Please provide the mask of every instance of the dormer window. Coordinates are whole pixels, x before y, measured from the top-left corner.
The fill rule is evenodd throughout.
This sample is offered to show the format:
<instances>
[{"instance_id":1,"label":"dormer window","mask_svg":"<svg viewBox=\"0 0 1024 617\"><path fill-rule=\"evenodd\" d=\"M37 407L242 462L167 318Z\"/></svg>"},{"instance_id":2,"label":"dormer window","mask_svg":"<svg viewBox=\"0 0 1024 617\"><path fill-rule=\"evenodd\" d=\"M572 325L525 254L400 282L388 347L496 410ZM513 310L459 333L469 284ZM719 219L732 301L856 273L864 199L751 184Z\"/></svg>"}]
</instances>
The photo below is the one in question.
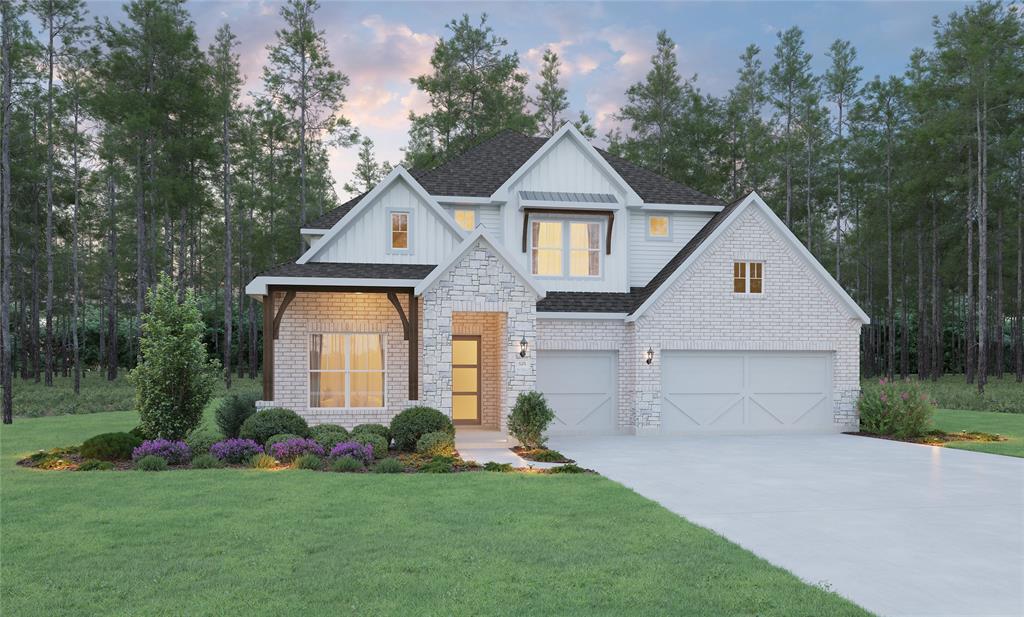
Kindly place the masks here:
<instances>
[{"instance_id":1,"label":"dormer window","mask_svg":"<svg viewBox=\"0 0 1024 617\"><path fill-rule=\"evenodd\" d=\"M648 215L647 220L647 236L649 239L664 240L670 239L671 234L670 219L667 215Z\"/></svg>"},{"instance_id":2,"label":"dormer window","mask_svg":"<svg viewBox=\"0 0 1024 617\"><path fill-rule=\"evenodd\" d=\"M748 262L738 261L734 263L734 271L733 275L734 283L734 293L741 294L758 294L762 293L763 285L763 263L759 262Z\"/></svg>"},{"instance_id":3,"label":"dormer window","mask_svg":"<svg viewBox=\"0 0 1024 617\"><path fill-rule=\"evenodd\" d=\"M411 219L410 212L406 211L390 211L389 215L390 227L390 242L389 246L392 251L401 252L407 252L411 249L410 238L410 223Z\"/></svg>"},{"instance_id":4,"label":"dormer window","mask_svg":"<svg viewBox=\"0 0 1024 617\"><path fill-rule=\"evenodd\" d=\"M476 211L472 209L456 209L454 212L454 217L457 224L463 229L467 231L472 231L476 225Z\"/></svg>"},{"instance_id":5,"label":"dormer window","mask_svg":"<svg viewBox=\"0 0 1024 617\"><path fill-rule=\"evenodd\" d=\"M601 276L602 248L601 222L585 220L540 220L531 220L530 246L531 262L531 270L534 275L546 277L590 278Z\"/></svg>"}]
</instances>

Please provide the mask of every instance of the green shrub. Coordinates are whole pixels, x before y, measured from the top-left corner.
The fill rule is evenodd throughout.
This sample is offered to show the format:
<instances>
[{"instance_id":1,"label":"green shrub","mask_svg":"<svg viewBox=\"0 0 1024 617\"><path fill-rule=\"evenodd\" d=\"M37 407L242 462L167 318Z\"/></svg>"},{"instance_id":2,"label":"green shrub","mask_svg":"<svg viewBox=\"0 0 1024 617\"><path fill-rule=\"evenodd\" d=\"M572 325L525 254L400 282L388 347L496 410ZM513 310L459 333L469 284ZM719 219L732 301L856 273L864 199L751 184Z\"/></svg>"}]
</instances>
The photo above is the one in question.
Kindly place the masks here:
<instances>
[{"instance_id":1,"label":"green shrub","mask_svg":"<svg viewBox=\"0 0 1024 617\"><path fill-rule=\"evenodd\" d=\"M404 473L405 468L401 461L396 458L384 458L375 465L373 469L374 473Z\"/></svg>"},{"instance_id":2,"label":"green shrub","mask_svg":"<svg viewBox=\"0 0 1024 617\"><path fill-rule=\"evenodd\" d=\"M361 444L372 446L374 459L383 458L388 455L388 450L387 443L384 438L377 434L367 432L353 433L349 440Z\"/></svg>"},{"instance_id":3,"label":"green shrub","mask_svg":"<svg viewBox=\"0 0 1024 617\"><path fill-rule=\"evenodd\" d=\"M143 315L140 343L140 361L130 374L130 379L136 390L136 399L142 430L151 436L171 440L181 440L199 425L204 407L210 400L217 379L219 363L210 358L203 341L206 331L193 290L187 291L184 302L178 303L176 284L163 273L157 285L147 296L148 311Z\"/></svg>"},{"instance_id":4,"label":"green shrub","mask_svg":"<svg viewBox=\"0 0 1024 617\"><path fill-rule=\"evenodd\" d=\"M419 468L419 472L424 473L451 473L453 469L454 458L443 456L435 456L432 460L423 465Z\"/></svg>"},{"instance_id":5,"label":"green shrub","mask_svg":"<svg viewBox=\"0 0 1024 617\"><path fill-rule=\"evenodd\" d=\"M132 451L141 444L143 440L129 433L119 432L111 432L97 435L85 441L80 448L80 455L86 459L96 459L112 461L128 460L132 458Z\"/></svg>"},{"instance_id":6,"label":"green shrub","mask_svg":"<svg viewBox=\"0 0 1024 617\"><path fill-rule=\"evenodd\" d=\"M902 439L911 439L923 436L929 427L934 407L915 381L889 381L883 378L877 384L865 387L858 404L860 415L860 427L863 432Z\"/></svg>"},{"instance_id":7,"label":"green shrub","mask_svg":"<svg viewBox=\"0 0 1024 617\"><path fill-rule=\"evenodd\" d=\"M250 458L249 463L249 467L256 469L275 469L278 465L278 461L272 456L265 454L257 454Z\"/></svg>"},{"instance_id":8,"label":"green shrub","mask_svg":"<svg viewBox=\"0 0 1024 617\"><path fill-rule=\"evenodd\" d=\"M102 461L94 459L88 459L79 464L78 469L80 471L106 471L115 469L114 464L108 461Z\"/></svg>"},{"instance_id":9,"label":"green shrub","mask_svg":"<svg viewBox=\"0 0 1024 617\"><path fill-rule=\"evenodd\" d=\"M215 431L201 426L201 427L192 432L185 441L194 455L207 454L213 444L224 439L222 435Z\"/></svg>"},{"instance_id":10,"label":"green shrub","mask_svg":"<svg viewBox=\"0 0 1024 617\"><path fill-rule=\"evenodd\" d=\"M315 470L323 470L324 462L322 458L311 453L306 453L295 458L291 465L296 469Z\"/></svg>"},{"instance_id":11,"label":"green shrub","mask_svg":"<svg viewBox=\"0 0 1024 617\"><path fill-rule=\"evenodd\" d=\"M368 432L379 435L383 438L390 444L392 436L389 428L380 424L373 424L370 423L366 424L361 424L354 427L351 432L353 434L357 433Z\"/></svg>"},{"instance_id":12,"label":"green shrub","mask_svg":"<svg viewBox=\"0 0 1024 617\"><path fill-rule=\"evenodd\" d=\"M530 454L530 460L541 462L550 462L554 463L567 462L573 462L568 459L561 453L557 451L545 449L545 450L536 451Z\"/></svg>"},{"instance_id":13,"label":"green shrub","mask_svg":"<svg viewBox=\"0 0 1024 617\"><path fill-rule=\"evenodd\" d=\"M519 394L513 409L508 418L508 431L525 447L531 449L543 448L546 441L545 432L555 416L545 399L543 394L535 391L530 391Z\"/></svg>"},{"instance_id":14,"label":"green shrub","mask_svg":"<svg viewBox=\"0 0 1024 617\"><path fill-rule=\"evenodd\" d=\"M436 409L423 406L415 406L404 410L392 419L390 429L396 448L402 451L410 452L414 451L418 441L424 434L439 431L445 431L454 435L454 427L449 418Z\"/></svg>"},{"instance_id":15,"label":"green shrub","mask_svg":"<svg viewBox=\"0 0 1024 617\"><path fill-rule=\"evenodd\" d=\"M224 467L225 463L211 454L205 453L194 457L191 463L191 467L195 469L215 469Z\"/></svg>"},{"instance_id":16,"label":"green shrub","mask_svg":"<svg viewBox=\"0 0 1024 617\"><path fill-rule=\"evenodd\" d=\"M271 408L258 411L243 422L239 434L240 438L252 439L264 445L270 437L280 434L292 434L302 437L307 437L309 433L309 428L305 420L292 410L281 408Z\"/></svg>"},{"instance_id":17,"label":"green shrub","mask_svg":"<svg viewBox=\"0 0 1024 617\"><path fill-rule=\"evenodd\" d=\"M256 412L255 404L258 397L250 393L237 393L226 397L222 400L215 413L216 424L226 438L238 438L242 423Z\"/></svg>"},{"instance_id":18,"label":"green shrub","mask_svg":"<svg viewBox=\"0 0 1024 617\"><path fill-rule=\"evenodd\" d=\"M284 433L280 433L272 436L266 440L265 447L266 453L273 455L272 446L277 443L281 443L293 439L300 439L304 438L296 434Z\"/></svg>"},{"instance_id":19,"label":"green shrub","mask_svg":"<svg viewBox=\"0 0 1024 617\"><path fill-rule=\"evenodd\" d=\"M416 448L416 453L430 456L445 456L450 457L455 455L454 437L450 433L443 431L435 431L437 432L426 433L417 441Z\"/></svg>"},{"instance_id":20,"label":"green shrub","mask_svg":"<svg viewBox=\"0 0 1024 617\"><path fill-rule=\"evenodd\" d=\"M148 434L141 425L137 425L130 430L129 433L136 436L141 440L149 440L157 438L155 435Z\"/></svg>"},{"instance_id":21,"label":"green shrub","mask_svg":"<svg viewBox=\"0 0 1024 617\"><path fill-rule=\"evenodd\" d=\"M513 466L509 463L499 463L491 461L484 464L482 468L486 471L495 472L509 472L513 471Z\"/></svg>"},{"instance_id":22,"label":"green shrub","mask_svg":"<svg viewBox=\"0 0 1024 617\"><path fill-rule=\"evenodd\" d=\"M574 464L569 463L555 467L548 470L548 473L555 474L575 474L584 473L588 471Z\"/></svg>"},{"instance_id":23,"label":"green shrub","mask_svg":"<svg viewBox=\"0 0 1024 617\"><path fill-rule=\"evenodd\" d=\"M362 462L353 457L345 456L334 460L331 465L331 471L338 472L356 472L363 471L364 467Z\"/></svg>"},{"instance_id":24,"label":"green shrub","mask_svg":"<svg viewBox=\"0 0 1024 617\"><path fill-rule=\"evenodd\" d=\"M327 424L322 424L309 428L309 437L316 441L328 452L338 443L349 440L350 433L343 427L337 425Z\"/></svg>"},{"instance_id":25,"label":"green shrub","mask_svg":"<svg viewBox=\"0 0 1024 617\"><path fill-rule=\"evenodd\" d=\"M143 471L166 471L169 467L167 460L162 457L154 455L149 455L141 458L135 462L135 469Z\"/></svg>"}]
</instances>

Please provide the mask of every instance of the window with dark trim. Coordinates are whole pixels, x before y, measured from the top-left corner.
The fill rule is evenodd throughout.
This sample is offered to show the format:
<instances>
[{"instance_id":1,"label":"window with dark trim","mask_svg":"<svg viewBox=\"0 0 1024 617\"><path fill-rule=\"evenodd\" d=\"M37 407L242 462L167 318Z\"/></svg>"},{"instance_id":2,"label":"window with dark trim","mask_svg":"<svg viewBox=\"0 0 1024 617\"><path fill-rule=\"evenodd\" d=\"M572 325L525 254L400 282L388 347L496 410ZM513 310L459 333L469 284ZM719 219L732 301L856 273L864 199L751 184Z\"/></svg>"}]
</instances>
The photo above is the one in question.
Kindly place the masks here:
<instances>
[{"instance_id":1,"label":"window with dark trim","mask_svg":"<svg viewBox=\"0 0 1024 617\"><path fill-rule=\"evenodd\" d=\"M385 374L383 350L383 337L379 334L348 334L319 333L311 335L309 351L309 404L311 408L380 408L384 406L384 388Z\"/></svg>"},{"instance_id":2,"label":"window with dark trim","mask_svg":"<svg viewBox=\"0 0 1024 617\"><path fill-rule=\"evenodd\" d=\"M739 261L734 262L733 281L733 292L739 294L758 294L762 293L763 287L763 263L752 261L748 262Z\"/></svg>"}]
</instances>

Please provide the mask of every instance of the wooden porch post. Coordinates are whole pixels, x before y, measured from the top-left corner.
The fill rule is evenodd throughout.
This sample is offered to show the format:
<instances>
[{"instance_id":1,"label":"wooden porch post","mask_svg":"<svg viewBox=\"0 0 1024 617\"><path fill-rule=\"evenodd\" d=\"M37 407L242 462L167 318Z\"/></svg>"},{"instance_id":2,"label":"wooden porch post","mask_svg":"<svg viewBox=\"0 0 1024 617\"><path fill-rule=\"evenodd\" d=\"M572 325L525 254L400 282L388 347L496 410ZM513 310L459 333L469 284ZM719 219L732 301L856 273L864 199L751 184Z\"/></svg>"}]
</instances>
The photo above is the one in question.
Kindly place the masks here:
<instances>
[{"instance_id":1,"label":"wooden porch post","mask_svg":"<svg viewBox=\"0 0 1024 617\"><path fill-rule=\"evenodd\" d=\"M267 401L273 401L273 368L274 324L274 287L268 286L267 293L263 299L263 399Z\"/></svg>"},{"instance_id":2,"label":"wooden porch post","mask_svg":"<svg viewBox=\"0 0 1024 617\"><path fill-rule=\"evenodd\" d=\"M409 400L419 400L418 391L418 302L413 290L408 293L409 303L408 346L409 362Z\"/></svg>"}]
</instances>

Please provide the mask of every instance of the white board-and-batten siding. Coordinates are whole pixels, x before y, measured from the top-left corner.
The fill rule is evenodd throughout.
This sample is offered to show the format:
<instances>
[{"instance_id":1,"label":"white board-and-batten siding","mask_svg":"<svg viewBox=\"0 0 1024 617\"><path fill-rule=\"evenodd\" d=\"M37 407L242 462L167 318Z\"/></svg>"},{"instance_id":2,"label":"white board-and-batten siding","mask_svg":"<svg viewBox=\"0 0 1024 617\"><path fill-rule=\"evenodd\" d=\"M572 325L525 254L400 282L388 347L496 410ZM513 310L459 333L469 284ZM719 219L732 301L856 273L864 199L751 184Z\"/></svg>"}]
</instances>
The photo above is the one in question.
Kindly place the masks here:
<instances>
[{"instance_id":1,"label":"white board-and-batten siding","mask_svg":"<svg viewBox=\"0 0 1024 617\"><path fill-rule=\"evenodd\" d=\"M713 214L709 213L631 210L629 216L629 286L644 286L681 248L685 246L702 227L709 221ZM649 215L670 217L670 239L652 239L647 237L647 220Z\"/></svg>"}]
</instances>

